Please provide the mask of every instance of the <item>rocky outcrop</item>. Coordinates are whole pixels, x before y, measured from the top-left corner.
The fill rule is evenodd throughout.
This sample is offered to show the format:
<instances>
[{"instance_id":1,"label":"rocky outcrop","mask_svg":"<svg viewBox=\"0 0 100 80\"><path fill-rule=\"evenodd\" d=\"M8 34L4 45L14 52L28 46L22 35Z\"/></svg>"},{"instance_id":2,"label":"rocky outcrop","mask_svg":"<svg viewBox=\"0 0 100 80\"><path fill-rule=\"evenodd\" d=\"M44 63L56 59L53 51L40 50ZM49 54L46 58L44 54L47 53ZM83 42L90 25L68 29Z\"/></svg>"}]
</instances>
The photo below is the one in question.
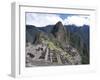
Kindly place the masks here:
<instances>
[{"instance_id":1,"label":"rocky outcrop","mask_svg":"<svg viewBox=\"0 0 100 80\"><path fill-rule=\"evenodd\" d=\"M60 22L56 23L54 27L51 32L52 32L52 33L59 42L67 43L65 42L67 42L67 38L66 34L67 34L66 30L62 23L63 22L58 21Z\"/></svg>"}]
</instances>

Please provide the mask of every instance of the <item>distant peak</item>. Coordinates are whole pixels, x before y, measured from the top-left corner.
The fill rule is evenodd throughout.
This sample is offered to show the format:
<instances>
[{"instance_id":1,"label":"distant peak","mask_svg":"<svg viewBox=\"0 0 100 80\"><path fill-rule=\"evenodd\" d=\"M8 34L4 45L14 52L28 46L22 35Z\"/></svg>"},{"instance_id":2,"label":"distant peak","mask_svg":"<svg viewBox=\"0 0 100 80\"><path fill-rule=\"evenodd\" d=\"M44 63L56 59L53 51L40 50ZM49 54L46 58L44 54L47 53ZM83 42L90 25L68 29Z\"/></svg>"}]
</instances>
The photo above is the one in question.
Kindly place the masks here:
<instances>
[{"instance_id":1,"label":"distant peak","mask_svg":"<svg viewBox=\"0 0 100 80\"><path fill-rule=\"evenodd\" d=\"M58 25L63 25L61 21L59 21L55 24Z\"/></svg>"}]
</instances>

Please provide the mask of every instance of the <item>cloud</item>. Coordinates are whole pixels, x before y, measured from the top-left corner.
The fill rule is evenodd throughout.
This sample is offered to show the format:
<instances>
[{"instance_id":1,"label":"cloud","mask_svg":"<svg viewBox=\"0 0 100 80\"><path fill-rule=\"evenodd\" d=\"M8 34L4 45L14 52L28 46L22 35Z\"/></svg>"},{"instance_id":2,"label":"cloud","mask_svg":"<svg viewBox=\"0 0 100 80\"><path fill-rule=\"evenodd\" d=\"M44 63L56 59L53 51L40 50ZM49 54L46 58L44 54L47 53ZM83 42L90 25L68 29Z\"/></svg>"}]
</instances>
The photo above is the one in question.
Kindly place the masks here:
<instances>
[{"instance_id":1,"label":"cloud","mask_svg":"<svg viewBox=\"0 0 100 80\"><path fill-rule=\"evenodd\" d=\"M64 24L67 25L73 25L73 24L78 26L89 25L89 17L81 16L71 16L67 17L64 21Z\"/></svg>"},{"instance_id":2,"label":"cloud","mask_svg":"<svg viewBox=\"0 0 100 80\"><path fill-rule=\"evenodd\" d=\"M27 13L26 16L26 24L29 25L34 25L38 27L41 27L52 24L56 24L59 20L60 21L65 25L72 25L73 24L79 26L85 25L83 24L89 25L89 18L85 16L77 16L79 15L75 16L77 15L70 16L66 16L65 20L64 18L63 20L60 15L54 14L48 14L34 13Z\"/></svg>"},{"instance_id":3,"label":"cloud","mask_svg":"<svg viewBox=\"0 0 100 80\"><path fill-rule=\"evenodd\" d=\"M63 20L58 16L60 15L52 14L41 14L31 13L27 13L26 16L26 24L38 26L36 27L42 27L48 25L57 23L59 21L63 22Z\"/></svg>"}]
</instances>

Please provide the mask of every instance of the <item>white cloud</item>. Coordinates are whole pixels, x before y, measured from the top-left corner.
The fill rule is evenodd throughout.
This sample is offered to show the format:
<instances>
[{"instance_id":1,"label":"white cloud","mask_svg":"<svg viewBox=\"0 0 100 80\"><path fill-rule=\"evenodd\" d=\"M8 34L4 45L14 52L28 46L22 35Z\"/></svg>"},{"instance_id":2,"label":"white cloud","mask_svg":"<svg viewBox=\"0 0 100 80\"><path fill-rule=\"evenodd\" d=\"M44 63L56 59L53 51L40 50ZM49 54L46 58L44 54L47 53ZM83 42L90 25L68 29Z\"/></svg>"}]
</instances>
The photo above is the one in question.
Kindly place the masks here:
<instances>
[{"instance_id":1,"label":"white cloud","mask_svg":"<svg viewBox=\"0 0 100 80\"><path fill-rule=\"evenodd\" d=\"M72 25L73 24L79 26L83 26L85 23L85 25L89 25L89 17L87 18L84 16L71 16L67 17L64 21L64 24L67 25Z\"/></svg>"},{"instance_id":2,"label":"white cloud","mask_svg":"<svg viewBox=\"0 0 100 80\"><path fill-rule=\"evenodd\" d=\"M58 15L54 14L39 14L33 13L30 13L26 14L26 24L38 26L36 27L42 27L48 25L57 23L59 21L63 22L63 21Z\"/></svg>"},{"instance_id":3,"label":"white cloud","mask_svg":"<svg viewBox=\"0 0 100 80\"><path fill-rule=\"evenodd\" d=\"M35 13L27 13L26 16L26 24L30 25L34 25L38 27L41 27L52 24L55 24L59 21L61 21L64 25L68 25L73 24L79 26L85 25L83 24L89 25L89 18L85 18L85 16L77 16L75 15L66 17L65 19L62 19L59 15L55 14L41 14L37 13L39 14Z\"/></svg>"}]
</instances>

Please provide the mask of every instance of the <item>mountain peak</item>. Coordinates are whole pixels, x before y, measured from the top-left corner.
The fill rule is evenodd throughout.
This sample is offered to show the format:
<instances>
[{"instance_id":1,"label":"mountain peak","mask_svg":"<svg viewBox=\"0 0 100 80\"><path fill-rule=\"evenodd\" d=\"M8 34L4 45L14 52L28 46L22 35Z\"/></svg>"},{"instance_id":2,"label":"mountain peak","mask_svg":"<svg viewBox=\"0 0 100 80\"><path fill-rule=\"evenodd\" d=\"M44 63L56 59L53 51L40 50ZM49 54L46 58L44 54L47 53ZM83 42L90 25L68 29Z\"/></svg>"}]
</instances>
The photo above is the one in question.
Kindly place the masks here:
<instances>
[{"instance_id":1,"label":"mountain peak","mask_svg":"<svg viewBox=\"0 0 100 80\"><path fill-rule=\"evenodd\" d=\"M61 21L60 21L55 24L55 28L60 29L58 28L62 29L64 28L64 27Z\"/></svg>"},{"instance_id":2,"label":"mountain peak","mask_svg":"<svg viewBox=\"0 0 100 80\"><path fill-rule=\"evenodd\" d=\"M59 21L55 24L58 25L63 25L61 21Z\"/></svg>"},{"instance_id":3,"label":"mountain peak","mask_svg":"<svg viewBox=\"0 0 100 80\"><path fill-rule=\"evenodd\" d=\"M64 26L60 20L59 22L58 22L55 24L53 30L52 28L52 33L59 42L66 42L66 30Z\"/></svg>"},{"instance_id":4,"label":"mountain peak","mask_svg":"<svg viewBox=\"0 0 100 80\"><path fill-rule=\"evenodd\" d=\"M58 22L54 25L54 27L52 31L53 33L57 32L61 31L59 32L64 31L64 27L61 21L60 21Z\"/></svg>"}]
</instances>

